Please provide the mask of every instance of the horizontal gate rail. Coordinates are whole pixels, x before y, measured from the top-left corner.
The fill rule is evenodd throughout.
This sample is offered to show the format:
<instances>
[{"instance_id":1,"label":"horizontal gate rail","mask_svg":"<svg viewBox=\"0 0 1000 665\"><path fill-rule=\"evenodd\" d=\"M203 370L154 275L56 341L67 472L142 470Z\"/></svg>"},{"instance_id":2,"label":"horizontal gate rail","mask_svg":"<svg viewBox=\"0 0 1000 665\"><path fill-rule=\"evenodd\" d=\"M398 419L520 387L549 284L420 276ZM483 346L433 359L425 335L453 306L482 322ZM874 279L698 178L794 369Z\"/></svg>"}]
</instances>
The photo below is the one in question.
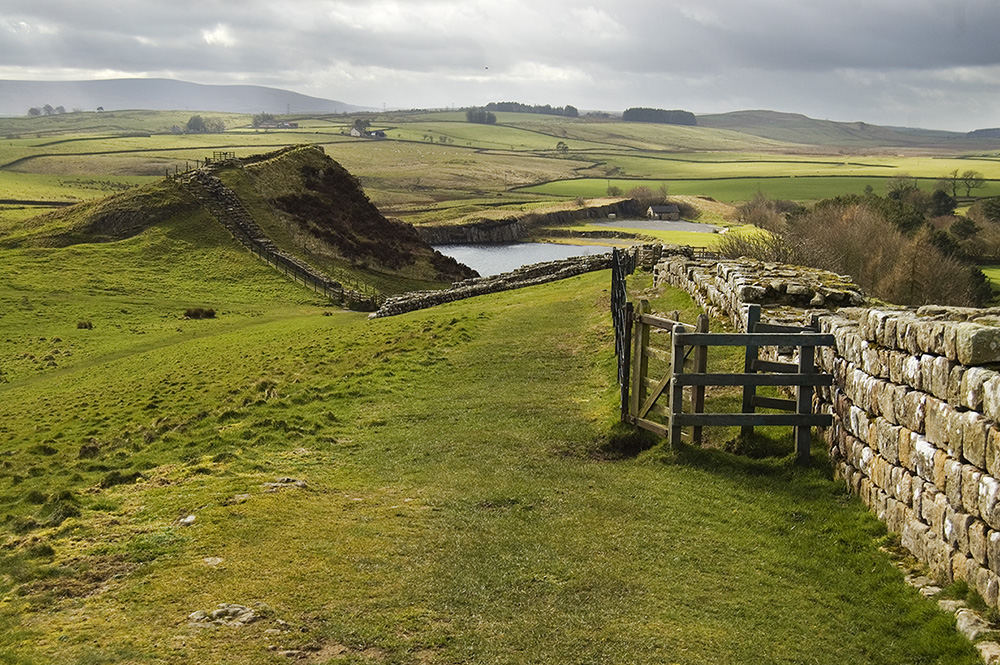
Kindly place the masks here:
<instances>
[{"instance_id":1,"label":"horizontal gate rail","mask_svg":"<svg viewBox=\"0 0 1000 665\"><path fill-rule=\"evenodd\" d=\"M747 312L747 333L708 333L708 318L702 314L696 326L679 322L677 312L670 317L651 314L648 302L643 300L635 308L632 331L631 377L628 404L622 404L627 421L667 438L672 446L680 442L683 427L693 427L693 440L700 443L702 426L739 426L744 435L752 434L754 426L791 426L795 428L794 438L797 457L802 462L809 460L810 427L831 427L832 415L811 413L813 388L832 386L833 376L816 372L814 361L816 346L832 346L835 342L833 335L817 332L815 328L761 323L759 306L753 304ZM707 386L743 387L743 403L740 413L704 413L704 391ZM707 349L714 346L745 347L745 373L707 373ZM794 363L761 360L758 356L760 347L777 347L784 350L798 349L798 362ZM671 334L669 355L650 346L651 329L668 330ZM794 387L795 399L757 396L756 387ZM660 378L649 377L649 358L669 361L669 370ZM692 413L684 413L684 392L689 386L691 390ZM695 352L691 361L693 371L685 371L685 362L692 348ZM757 408L784 411L788 413L755 413ZM665 410L666 423L651 420L652 416L661 417ZM665 395L668 403L665 409L656 402Z\"/></svg>"},{"instance_id":2,"label":"horizontal gate rail","mask_svg":"<svg viewBox=\"0 0 1000 665\"><path fill-rule=\"evenodd\" d=\"M803 374L779 374L775 375L765 374L702 374L687 373L676 375L675 379L680 385L707 386L831 386L834 378L828 374L809 373Z\"/></svg>"}]
</instances>

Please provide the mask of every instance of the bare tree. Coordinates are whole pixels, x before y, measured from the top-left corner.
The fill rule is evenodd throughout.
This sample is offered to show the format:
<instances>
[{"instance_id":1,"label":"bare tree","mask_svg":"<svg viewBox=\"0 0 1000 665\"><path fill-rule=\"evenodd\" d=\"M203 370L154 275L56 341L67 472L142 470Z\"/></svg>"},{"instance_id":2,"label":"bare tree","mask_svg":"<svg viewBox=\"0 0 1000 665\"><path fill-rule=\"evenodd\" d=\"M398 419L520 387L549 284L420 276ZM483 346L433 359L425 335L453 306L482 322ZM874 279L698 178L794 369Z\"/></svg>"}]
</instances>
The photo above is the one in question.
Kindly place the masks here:
<instances>
[{"instance_id":1,"label":"bare tree","mask_svg":"<svg viewBox=\"0 0 1000 665\"><path fill-rule=\"evenodd\" d=\"M966 196L971 198L973 190L983 187L985 184L985 179L982 173L974 170L966 170L961 175L961 181L966 190Z\"/></svg>"}]
</instances>

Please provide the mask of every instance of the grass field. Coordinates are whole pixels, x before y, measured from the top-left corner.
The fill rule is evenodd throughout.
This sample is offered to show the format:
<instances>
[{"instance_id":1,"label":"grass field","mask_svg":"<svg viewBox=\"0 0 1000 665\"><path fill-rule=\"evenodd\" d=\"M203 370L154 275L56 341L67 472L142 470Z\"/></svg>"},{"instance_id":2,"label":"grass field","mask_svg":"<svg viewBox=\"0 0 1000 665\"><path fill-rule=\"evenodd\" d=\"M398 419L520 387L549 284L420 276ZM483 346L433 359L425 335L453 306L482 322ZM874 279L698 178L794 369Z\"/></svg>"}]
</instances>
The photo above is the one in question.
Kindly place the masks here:
<instances>
[{"instance_id":1,"label":"grass field","mask_svg":"<svg viewBox=\"0 0 1000 665\"><path fill-rule=\"evenodd\" d=\"M374 322L352 313L330 311L237 252L230 240L192 220L190 228L154 229L123 243L52 250L14 250L0 267L5 302L0 335L21 358L0 386L0 431L4 439L0 499L6 545L0 556L0 657L8 662L287 662L286 649L316 663L545 663L977 662L973 649L952 629L952 619L908 587L880 549L885 529L822 470L795 468L787 435L767 443L778 456L754 461L711 450L654 448L634 457L619 452L626 441L617 428L606 271ZM262 618L246 626L200 627L186 617L224 602L252 606ZM659 310L681 309L689 321L697 311L687 296L671 290L653 300ZM184 321L181 307L215 306L216 320ZM42 278L56 263L66 272L62 282ZM93 321L92 331L75 328L80 317ZM634 288L648 288L648 278L635 277Z\"/></svg>"}]
</instances>

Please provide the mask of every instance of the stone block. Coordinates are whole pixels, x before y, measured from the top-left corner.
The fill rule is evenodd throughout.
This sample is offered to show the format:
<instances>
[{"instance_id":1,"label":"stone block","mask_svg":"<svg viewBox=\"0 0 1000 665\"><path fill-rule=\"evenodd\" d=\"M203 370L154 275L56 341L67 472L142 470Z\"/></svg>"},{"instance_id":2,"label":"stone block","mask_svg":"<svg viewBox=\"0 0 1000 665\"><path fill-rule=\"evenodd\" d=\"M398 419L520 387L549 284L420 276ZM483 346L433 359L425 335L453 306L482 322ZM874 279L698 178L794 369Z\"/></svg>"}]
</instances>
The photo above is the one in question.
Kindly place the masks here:
<instances>
[{"instance_id":1,"label":"stone block","mask_svg":"<svg viewBox=\"0 0 1000 665\"><path fill-rule=\"evenodd\" d=\"M915 390L907 392L902 401L902 413L898 414L900 418L900 424L916 432L923 433L925 425L925 412L928 396L924 393Z\"/></svg>"},{"instance_id":2,"label":"stone block","mask_svg":"<svg viewBox=\"0 0 1000 665\"><path fill-rule=\"evenodd\" d=\"M965 512L969 513L975 516L979 516L978 499L979 484L983 473L975 466L964 464L962 468L962 506Z\"/></svg>"},{"instance_id":3,"label":"stone block","mask_svg":"<svg viewBox=\"0 0 1000 665\"><path fill-rule=\"evenodd\" d=\"M949 545L936 535L931 534L925 537L925 560L930 570L932 577L941 584L947 584L952 581L951 562L954 551Z\"/></svg>"},{"instance_id":4,"label":"stone block","mask_svg":"<svg viewBox=\"0 0 1000 665\"><path fill-rule=\"evenodd\" d=\"M961 552L956 552L952 561L952 568L953 576L955 581L968 581L970 567L974 566L978 568L978 565L968 556Z\"/></svg>"},{"instance_id":5,"label":"stone block","mask_svg":"<svg viewBox=\"0 0 1000 665\"><path fill-rule=\"evenodd\" d=\"M930 363L930 388L929 392L939 399L944 400L948 399L950 375L954 364L943 356L935 356Z\"/></svg>"},{"instance_id":6,"label":"stone block","mask_svg":"<svg viewBox=\"0 0 1000 665\"><path fill-rule=\"evenodd\" d=\"M905 383L903 372L903 366L905 361L909 356L904 352L895 350L891 350L888 357L889 373L889 380L895 384L901 384Z\"/></svg>"},{"instance_id":7,"label":"stone block","mask_svg":"<svg viewBox=\"0 0 1000 665\"><path fill-rule=\"evenodd\" d=\"M924 501L924 506L931 505L930 509L926 511L927 517L925 520L931 528L931 532L938 538L945 539L945 519L949 508L949 504L946 495L941 492L937 492L934 496L934 501L930 502Z\"/></svg>"},{"instance_id":8,"label":"stone block","mask_svg":"<svg viewBox=\"0 0 1000 665\"><path fill-rule=\"evenodd\" d=\"M1000 569L1000 532L991 530L987 533L987 567L995 573Z\"/></svg>"},{"instance_id":9,"label":"stone block","mask_svg":"<svg viewBox=\"0 0 1000 665\"><path fill-rule=\"evenodd\" d=\"M998 377L997 373L991 370L978 367L972 367L966 369L962 375L961 386L961 405L976 411L981 411L983 404L983 396L984 384L991 379Z\"/></svg>"},{"instance_id":10,"label":"stone block","mask_svg":"<svg viewBox=\"0 0 1000 665\"><path fill-rule=\"evenodd\" d=\"M957 510L961 511L963 507L962 496L962 474L963 464L958 460L951 457L947 457L945 463L945 480L944 491L949 503Z\"/></svg>"},{"instance_id":11,"label":"stone block","mask_svg":"<svg viewBox=\"0 0 1000 665\"><path fill-rule=\"evenodd\" d=\"M952 528L954 531L955 542L954 547L963 554L969 552L969 529L974 522L974 518L968 514L956 511L951 517L952 521Z\"/></svg>"},{"instance_id":12,"label":"stone block","mask_svg":"<svg viewBox=\"0 0 1000 665\"><path fill-rule=\"evenodd\" d=\"M916 473L924 480L930 482L934 483L934 474L935 454L939 452L927 439L922 436L918 436L913 448L912 454Z\"/></svg>"},{"instance_id":13,"label":"stone block","mask_svg":"<svg viewBox=\"0 0 1000 665\"><path fill-rule=\"evenodd\" d=\"M947 449L948 427L947 415L945 412L946 403L934 397L927 397L925 403L925 435L927 439L937 447L941 449Z\"/></svg>"},{"instance_id":14,"label":"stone block","mask_svg":"<svg viewBox=\"0 0 1000 665\"><path fill-rule=\"evenodd\" d=\"M913 487L914 475L907 470L901 469L902 472L896 484L897 497L905 506L912 506L913 496Z\"/></svg>"},{"instance_id":15,"label":"stone block","mask_svg":"<svg viewBox=\"0 0 1000 665\"><path fill-rule=\"evenodd\" d=\"M915 467L913 457L913 448L919 435L905 427L901 427L899 431L898 450L900 464L910 471L914 471Z\"/></svg>"},{"instance_id":16,"label":"stone block","mask_svg":"<svg viewBox=\"0 0 1000 665\"><path fill-rule=\"evenodd\" d=\"M1000 328L972 323L959 323L954 325L956 330L956 353L958 361L967 366L981 365L991 363L1000 362Z\"/></svg>"},{"instance_id":17,"label":"stone block","mask_svg":"<svg viewBox=\"0 0 1000 665\"><path fill-rule=\"evenodd\" d=\"M992 476L985 474L981 476L978 491L978 508L979 514L985 523L991 528L996 530L1000 530L1000 482Z\"/></svg>"},{"instance_id":18,"label":"stone block","mask_svg":"<svg viewBox=\"0 0 1000 665\"><path fill-rule=\"evenodd\" d=\"M989 427L986 420L974 411L960 413L962 437L962 458L981 469L986 469L986 453Z\"/></svg>"},{"instance_id":19,"label":"stone block","mask_svg":"<svg viewBox=\"0 0 1000 665\"><path fill-rule=\"evenodd\" d=\"M999 588L997 575L992 571L988 569L980 569L977 576L976 589L988 606L992 607L996 607Z\"/></svg>"},{"instance_id":20,"label":"stone block","mask_svg":"<svg viewBox=\"0 0 1000 665\"><path fill-rule=\"evenodd\" d=\"M947 401L955 406L962 406L962 384L964 376L967 370L963 365L953 363L950 372L948 382L948 392Z\"/></svg>"},{"instance_id":21,"label":"stone block","mask_svg":"<svg viewBox=\"0 0 1000 665\"><path fill-rule=\"evenodd\" d=\"M949 323L945 326L944 333L944 355L949 359L953 361L957 361L957 331L954 325Z\"/></svg>"},{"instance_id":22,"label":"stone block","mask_svg":"<svg viewBox=\"0 0 1000 665\"><path fill-rule=\"evenodd\" d=\"M907 519L901 533L901 545L909 551L919 560L924 560L924 538L930 529L927 525L915 518Z\"/></svg>"},{"instance_id":23,"label":"stone block","mask_svg":"<svg viewBox=\"0 0 1000 665\"><path fill-rule=\"evenodd\" d=\"M896 465L899 461L899 435L901 427L892 424L886 420L881 418L876 420L875 426L877 449L882 456L891 464Z\"/></svg>"},{"instance_id":24,"label":"stone block","mask_svg":"<svg viewBox=\"0 0 1000 665\"><path fill-rule=\"evenodd\" d=\"M913 476L911 484L912 499L910 504L916 518L920 518L922 514L922 506L925 482L917 476Z\"/></svg>"},{"instance_id":25,"label":"stone block","mask_svg":"<svg viewBox=\"0 0 1000 665\"><path fill-rule=\"evenodd\" d=\"M973 520L968 529L969 551L970 555L982 566L987 565L987 539L989 531L985 524L980 520Z\"/></svg>"},{"instance_id":26,"label":"stone block","mask_svg":"<svg viewBox=\"0 0 1000 665\"><path fill-rule=\"evenodd\" d=\"M992 475L1000 478L1000 430L994 427L989 427L987 431L987 438L985 460L985 469Z\"/></svg>"},{"instance_id":27,"label":"stone block","mask_svg":"<svg viewBox=\"0 0 1000 665\"><path fill-rule=\"evenodd\" d=\"M918 391L923 389L922 378L921 363L919 357L911 354L906 357L902 363L902 383L908 385Z\"/></svg>"},{"instance_id":28,"label":"stone block","mask_svg":"<svg viewBox=\"0 0 1000 665\"><path fill-rule=\"evenodd\" d=\"M943 451L938 449L934 456L933 482L935 486L942 494L945 492L947 484L947 474L948 468L947 464L949 459L948 455Z\"/></svg>"},{"instance_id":29,"label":"stone block","mask_svg":"<svg viewBox=\"0 0 1000 665\"><path fill-rule=\"evenodd\" d=\"M983 400L982 411L984 415L995 423L1000 424L1000 374L988 379L983 385Z\"/></svg>"}]
</instances>

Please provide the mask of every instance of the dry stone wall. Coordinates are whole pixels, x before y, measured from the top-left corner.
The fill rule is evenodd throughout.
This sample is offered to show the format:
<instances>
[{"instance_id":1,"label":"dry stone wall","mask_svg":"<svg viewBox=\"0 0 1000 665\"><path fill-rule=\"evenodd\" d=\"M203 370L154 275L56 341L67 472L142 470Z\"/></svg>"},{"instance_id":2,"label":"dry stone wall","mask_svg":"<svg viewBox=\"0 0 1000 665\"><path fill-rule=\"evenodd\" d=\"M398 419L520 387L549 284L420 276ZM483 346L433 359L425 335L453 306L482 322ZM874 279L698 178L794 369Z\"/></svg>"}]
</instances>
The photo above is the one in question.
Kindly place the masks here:
<instances>
[{"instance_id":1,"label":"dry stone wall","mask_svg":"<svg viewBox=\"0 0 1000 665\"><path fill-rule=\"evenodd\" d=\"M590 272L611 268L611 252L605 254L575 257L561 260L531 264L500 275L469 279L453 283L449 289L411 292L388 298L385 302L370 318L375 318L400 314L466 298L536 285ZM683 256L691 256L693 252L690 247L665 246L655 244L631 247L625 250L635 256L636 265L649 271L665 253L677 253Z\"/></svg>"},{"instance_id":2,"label":"dry stone wall","mask_svg":"<svg viewBox=\"0 0 1000 665\"><path fill-rule=\"evenodd\" d=\"M834 414L834 425L823 432L837 474L901 539L903 545L929 567L940 583L963 579L994 607L1000 598L1000 309L925 307L917 309L863 307L864 295L848 278L812 269L748 261L700 261L672 255L656 265L655 281L684 289L706 310L729 319L744 330L747 304L761 304L763 320L814 324L835 336L836 346L817 349L817 365L834 376L833 387L817 390L815 409Z\"/></svg>"}]
</instances>

